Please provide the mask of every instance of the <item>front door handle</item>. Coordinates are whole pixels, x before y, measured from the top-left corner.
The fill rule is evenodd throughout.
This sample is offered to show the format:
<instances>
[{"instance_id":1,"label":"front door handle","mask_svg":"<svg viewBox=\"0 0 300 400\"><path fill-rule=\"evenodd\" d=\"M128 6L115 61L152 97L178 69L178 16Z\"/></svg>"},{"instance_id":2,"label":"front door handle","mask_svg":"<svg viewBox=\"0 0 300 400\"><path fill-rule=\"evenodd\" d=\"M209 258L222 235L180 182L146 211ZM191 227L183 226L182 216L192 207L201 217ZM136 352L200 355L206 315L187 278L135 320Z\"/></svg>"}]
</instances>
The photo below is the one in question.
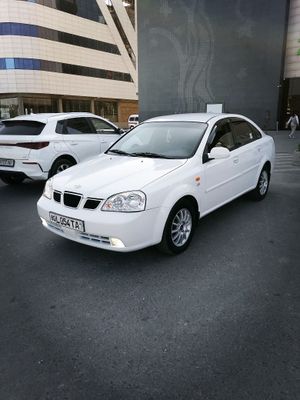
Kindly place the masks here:
<instances>
[{"instance_id":1,"label":"front door handle","mask_svg":"<svg viewBox=\"0 0 300 400\"><path fill-rule=\"evenodd\" d=\"M237 157L233 158L233 162L234 164L238 164L239 163L239 159L240 158Z\"/></svg>"}]
</instances>

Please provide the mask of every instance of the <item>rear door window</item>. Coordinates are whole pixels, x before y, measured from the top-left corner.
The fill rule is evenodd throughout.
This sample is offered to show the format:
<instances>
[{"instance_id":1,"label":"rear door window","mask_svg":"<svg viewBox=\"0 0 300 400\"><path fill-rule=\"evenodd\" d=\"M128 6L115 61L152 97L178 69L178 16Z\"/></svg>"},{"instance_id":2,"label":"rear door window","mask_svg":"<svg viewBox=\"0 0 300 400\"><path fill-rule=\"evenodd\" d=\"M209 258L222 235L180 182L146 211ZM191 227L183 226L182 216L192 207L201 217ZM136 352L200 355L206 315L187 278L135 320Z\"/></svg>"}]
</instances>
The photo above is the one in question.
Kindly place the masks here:
<instances>
[{"instance_id":1,"label":"rear door window","mask_svg":"<svg viewBox=\"0 0 300 400\"><path fill-rule=\"evenodd\" d=\"M94 134L96 133L93 126L90 124L87 118L72 118L74 119L70 119L66 120L66 124L65 128L64 133L71 135L78 134Z\"/></svg>"},{"instance_id":2,"label":"rear door window","mask_svg":"<svg viewBox=\"0 0 300 400\"><path fill-rule=\"evenodd\" d=\"M12 136L16 135L29 136L33 135L35 136L40 135L45 126L45 124L37 121L23 121L20 120L16 121L2 121L2 123L0 126L0 135L12 135Z\"/></svg>"}]
</instances>

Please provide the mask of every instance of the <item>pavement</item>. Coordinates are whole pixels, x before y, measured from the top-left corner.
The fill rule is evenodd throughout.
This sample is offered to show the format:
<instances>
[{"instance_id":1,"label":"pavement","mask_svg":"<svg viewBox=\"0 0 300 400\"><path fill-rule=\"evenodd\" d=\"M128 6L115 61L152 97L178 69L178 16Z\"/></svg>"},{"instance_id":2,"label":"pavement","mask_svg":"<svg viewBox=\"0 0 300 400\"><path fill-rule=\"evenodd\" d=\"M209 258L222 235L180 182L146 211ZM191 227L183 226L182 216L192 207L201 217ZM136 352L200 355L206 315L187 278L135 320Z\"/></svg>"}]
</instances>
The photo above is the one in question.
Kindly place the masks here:
<instances>
[{"instance_id":1,"label":"pavement","mask_svg":"<svg viewBox=\"0 0 300 400\"><path fill-rule=\"evenodd\" d=\"M276 148L276 153L288 153L292 154L297 148L300 143L300 131L296 131L295 138L290 139L289 136L290 131L288 130L281 130L279 131L271 131L267 132L268 134L272 136L275 142Z\"/></svg>"},{"instance_id":2,"label":"pavement","mask_svg":"<svg viewBox=\"0 0 300 400\"><path fill-rule=\"evenodd\" d=\"M238 199L201 220L189 249L177 257L164 256L152 248L128 254L119 254L85 246L63 239L45 230L40 223L35 205L43 189L43 183L29 181L19 186L6 186L0 183L0 400L272 400L295 400L300 398L299 368L300 306L299 242L300 232L299 226L300 170L290 160L299 138L289 140L285 132L271 132L276 143L277 163L268 195L263 202L253 202L244 197Z\"/></svg>"}]
</instances>

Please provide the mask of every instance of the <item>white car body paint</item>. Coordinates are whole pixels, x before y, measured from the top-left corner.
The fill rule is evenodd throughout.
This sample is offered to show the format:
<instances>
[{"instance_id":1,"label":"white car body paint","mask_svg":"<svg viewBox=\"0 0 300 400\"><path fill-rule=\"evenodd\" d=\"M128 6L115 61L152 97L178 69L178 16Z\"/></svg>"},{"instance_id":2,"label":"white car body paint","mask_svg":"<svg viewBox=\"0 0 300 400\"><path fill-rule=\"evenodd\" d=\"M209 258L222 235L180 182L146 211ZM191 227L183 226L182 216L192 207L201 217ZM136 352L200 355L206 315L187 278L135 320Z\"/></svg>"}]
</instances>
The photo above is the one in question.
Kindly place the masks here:
<instances>
[{"instance_id":1,"label":"white car body paint","mask_svg":"<svg viewBox=\"0 0 300 400\"><path fill-rule=\"evenodd\" d=\"M48 179L49 173L54 163L59 157L66 156L70 156L75 160L76 164L96 156L103 152L119 138L121 133L116 125L96 115L89 113L73 112L67 113L30 114L25 116L19 116L6 121L34 121L46 124L39 135L1 135L1 127L0 130L0 159L10 159L14 160L14 167L0 167L0 177L2 173L8 174L23 173L29 178L35 180L44 180ZM57 123L60 121L65 121L76 118L95 119L102 121L112 127L116 133L102 132L104 133L95 133L91 132L86 134L62 134L56 132ZM38 143L40 142L49 142L49 145L41 149L29 149L17 146L18 143Z\"/></svg>"},{"instance_id":2,"label":"white car body paint","mask_svg":"<svg viewBox=\"0 0 300 400\"><path fill-rule=\"evenodd\" d=\"M77 208L71 208L42 196L38 202L38 212L46 228L55 233L71 240L105 249L124 252L136 250L160 243L168 216L173 206L185 196L191 196L196 200L200 218L243 194L252 190L256 187L260 173L266 163L270 163L270 174L273 170L275 151L273 139L262 131L259 127L246 117L233 114L184 114L156 118L146 121L146 123L158 122L187 121L207 123L207 129L194 155L186 159L169 159L140 157L134 158L122 155L104 154L65 171L53 178L53 189L60 192L73 192L82 194L82 200ZM203 154L208 140L216 124L231 118L239 118L251 124L259 131L261 137L231 151L229 157L224 159L214 159L203 163ZM142 191L146 196L146 207L144 211L136 212L112 212L102 211L101 207L110 196L126 191ZM67 228L55 227L49 222L49 212L84 221L85 227L85 234ZM101 206L95 210L84 209L83 205L87 198L102 199ZM110 241L111 237L122 241L124 247L114 247ZM99 237L109 238L107 242L103 243ZM85 235L95 235L96 239L92 240L93 236L85 237Z\"/></svg>"}]
</instances>

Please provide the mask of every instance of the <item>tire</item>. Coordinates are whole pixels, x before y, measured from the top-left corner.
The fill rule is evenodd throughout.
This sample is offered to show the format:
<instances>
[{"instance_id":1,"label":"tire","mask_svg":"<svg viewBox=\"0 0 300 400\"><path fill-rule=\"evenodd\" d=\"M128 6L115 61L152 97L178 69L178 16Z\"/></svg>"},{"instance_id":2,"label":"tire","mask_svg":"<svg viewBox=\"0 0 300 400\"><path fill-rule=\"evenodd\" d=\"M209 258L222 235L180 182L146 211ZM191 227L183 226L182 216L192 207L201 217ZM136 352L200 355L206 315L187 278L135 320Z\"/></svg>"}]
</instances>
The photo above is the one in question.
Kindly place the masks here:
<instances>
[{"instance_id":1,"label":"tire","mask_svg":"<svg viewBox=\"0 0 300 400\"><path fill-rule=\"evenodd\" d=\"M260 201L264 199L267 194L269 188L270 178L270 172L268 168L264 167L262 170L258 179L257 185L255 189L250 192L250 196L253 200Z\"/></svg>"},{"instance_id":2,"label":"tire","mask_svg":"<svg viewBox=\"0 0 300 400\"><path fill-rule=\"evenodd\" d=\"M22 183L24 181L25 177L17 175L4 175L6 176L1 176L1 180L6 184L9 184L14 185Z\"/></svg>"},{"instance_id":3,"label":"tire","mask_svg":"<svg viewBox=\"0 0 300 400\"><path fill-rule=\"evenodd\" d=\"M197 222L197 212L194 206L189 200L183 200L174 205L170 213L166 222L161 243L158 245L158 249L164 253L173 255L181 253L187 249L192 239Z\"/></svg>"},{"instance_id":4,"label":"tire","mask_svg":"<svg viewBox=\"0 0 300 400\"><path fill-rule=\"evenodd\" d=\"M75 162L67 158L62 158L55 161L52 166L49 174L49 178L67 169L76 164Z\"/></svg>"}]
</instances>

